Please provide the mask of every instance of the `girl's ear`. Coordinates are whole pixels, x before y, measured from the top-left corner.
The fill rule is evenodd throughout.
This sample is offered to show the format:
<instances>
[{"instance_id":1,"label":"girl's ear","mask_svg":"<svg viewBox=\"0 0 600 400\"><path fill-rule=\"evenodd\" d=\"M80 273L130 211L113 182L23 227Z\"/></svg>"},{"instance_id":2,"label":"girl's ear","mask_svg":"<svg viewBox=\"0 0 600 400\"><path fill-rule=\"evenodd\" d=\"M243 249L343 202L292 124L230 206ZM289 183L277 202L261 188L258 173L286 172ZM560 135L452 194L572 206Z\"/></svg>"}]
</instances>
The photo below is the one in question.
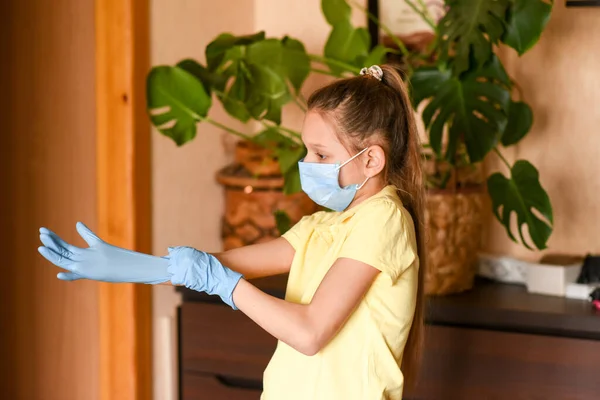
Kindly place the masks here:
<instances>
[{"instance_id":1,"label":"girl's ear","mask_svg":"<svg viewBox=\"0 0 600 400\"><path fill-rule=\"evenodd\" d=\"M371 178L377 175L383 171L385 167L386 160L385 153L381 146L377 145L374 145L369 147L364 158L364 176Z\"/></svg>"}]
</instances>

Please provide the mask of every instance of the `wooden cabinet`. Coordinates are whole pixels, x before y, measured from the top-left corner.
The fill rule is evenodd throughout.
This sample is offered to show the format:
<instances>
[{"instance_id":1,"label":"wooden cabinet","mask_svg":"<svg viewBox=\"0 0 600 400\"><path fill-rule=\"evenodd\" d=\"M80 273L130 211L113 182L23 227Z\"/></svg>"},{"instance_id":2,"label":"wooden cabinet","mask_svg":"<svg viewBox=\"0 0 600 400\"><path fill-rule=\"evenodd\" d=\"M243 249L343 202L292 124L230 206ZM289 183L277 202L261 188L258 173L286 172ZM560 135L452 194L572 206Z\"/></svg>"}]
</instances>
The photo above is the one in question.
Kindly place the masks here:
<instances>
[{"instance_id":1,"label":"wooden cabinet","mask_svg":"<svg viewBox=\"0 0 600 400\"><path fill-rule=\"evenodd\" d=\"M600 315L596 315L583 303L569 303L564 307L543 305L545 312L529 310L530 315L521 316L522 321L537 325L514 325L520 319L505 309L494 318L490 315L499 310L488 309L488 314L478 319L477 312L461 310L461 306L481 311L481 303L469 304L463 296L477 296L476 291L469 294L437 299L430 307L420 384L415 392L406 394L407 399L447 400L514 399L600 399ZM208 298L194 295L185 299L180 311L180 369L182 400L259 400L262 386L262 374L275 349L276 340L243 314ZM571 314L570 326L563 326L556 319L563 311L576 314L575 309L582 313L577 319ZM463 319L466 314L472 318L472 324ZM541 297L539 301L559 301ZM547 330L547 326L554 326L553 330ZM504 317L511 317L511 324Z\"/></svg>"},{"instance_id":2,"label":"wooden cabinet","mask_svg":"<svg viewBox=\"0 0 600 400\"><path fill-rule=\"evenodd\" d=\"M424 360L421 376L417 390L410 398L419 399L484 399L488 400L533 399L598 399L600 395L600 341L493 331L477 329L437 326L429 326L426 334Z\"/></svg>"},{"instance_id":3,"label":"wooden cabinet","mask_svg":"<svg viewBox=\"0 0 600 400\"><path fill-rule=\"evenodd\" d=\"M185 373L182 378L182 399L193 399L200 400L204 399L217 400L256 400L260 399L261 388L249 388L241 387L235 383L233 383L224 378L217 375L189 373Z\"/></svg>"}]
</instances>

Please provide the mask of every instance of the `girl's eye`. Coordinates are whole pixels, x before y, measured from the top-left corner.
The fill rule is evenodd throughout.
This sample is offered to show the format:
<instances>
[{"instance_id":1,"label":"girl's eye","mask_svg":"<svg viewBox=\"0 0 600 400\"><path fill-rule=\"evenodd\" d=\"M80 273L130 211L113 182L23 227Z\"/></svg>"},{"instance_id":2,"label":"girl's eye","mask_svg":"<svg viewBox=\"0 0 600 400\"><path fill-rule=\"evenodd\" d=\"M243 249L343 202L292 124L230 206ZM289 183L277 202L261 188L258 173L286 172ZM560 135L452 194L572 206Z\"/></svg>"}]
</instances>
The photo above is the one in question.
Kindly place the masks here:
<instances>
[{"instance_id":1,"label":"girl's eye","mask_svg":"<svg viewBox=\"0 0 600 400\"><path fill-rule=\"evenodd\" d=\"M323 160L327 157L325 156L324 155L319 153L315 153L319 159Z\"/></svg>"}]
</instances>

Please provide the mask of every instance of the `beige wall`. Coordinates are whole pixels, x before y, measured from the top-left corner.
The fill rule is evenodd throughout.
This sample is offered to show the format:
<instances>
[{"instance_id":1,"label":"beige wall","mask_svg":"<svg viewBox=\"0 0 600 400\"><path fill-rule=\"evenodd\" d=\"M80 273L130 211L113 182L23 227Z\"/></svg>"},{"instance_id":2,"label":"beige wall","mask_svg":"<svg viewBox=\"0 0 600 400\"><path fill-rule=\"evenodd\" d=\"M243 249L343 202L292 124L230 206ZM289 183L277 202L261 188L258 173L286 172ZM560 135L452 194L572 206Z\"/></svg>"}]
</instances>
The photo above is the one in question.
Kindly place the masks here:
<instances>
[{"instance_id":1,"label":"beige wall","mask_svg":"<svg viewBox=\"0 0 600 400\"><path fill-rule=\"evenodd\" d=\"M2 263L0 331L0 398L20 400L93 400L98 398L98 310L96 284L86 281L67 283L56 279L57 268L42 259L35 249L39 246L38 229L41 225L53 228L68 241L84 245L73 229L80 218L93 228L96 224L95 215L94 4L93 0L64 0L59 3L39 0L2 1L0 29L2 58L0 69L2 140L0 159L3 183L0 225Z\"/></svg>"},{"instance_id":2,"label":"beige wall","mask_svg":"<svg viewBox=\"0 0 600 400\"><path fill-rule=\"evenodd\" d=\"M600 253L600 112L598 108L600 101L600 8L566 8L563 2L556 2L548 27L539 43L520 59L512 50L505 51L505 64L510 75L514 77L522 88L526 100L533 108L535 121L532 131L520 144L507 150L506 154L510 161L520 158L527 159L539 169L542 184L548 192L554 208L555 224L548 251L581 254L588 252ZM521 258L530 259L539 258L539 253L530 252L508 240L501 225L490 216L490 231L487 237L487 249L493 252L508 253ZM499 166L493 155L490 159L490 165Z\"/></svg>"}]
</instances>

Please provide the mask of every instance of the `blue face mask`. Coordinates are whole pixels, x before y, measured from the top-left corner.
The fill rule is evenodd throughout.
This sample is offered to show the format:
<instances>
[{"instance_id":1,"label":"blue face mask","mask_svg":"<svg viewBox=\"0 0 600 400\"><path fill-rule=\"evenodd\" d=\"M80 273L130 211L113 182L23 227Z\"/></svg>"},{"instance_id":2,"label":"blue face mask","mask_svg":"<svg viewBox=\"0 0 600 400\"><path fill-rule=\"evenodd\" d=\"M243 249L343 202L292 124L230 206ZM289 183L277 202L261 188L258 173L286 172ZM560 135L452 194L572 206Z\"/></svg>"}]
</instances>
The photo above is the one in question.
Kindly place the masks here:
<instances>
[{"instance_id":1,"label":"blue face mask","mask_svg":"<svg viewBox=\"0 0 600 400\"><path fill-rule=\"evenodd\" d=\"M316 203L322 206L338 212L346 209L355 197L357 191L368 181L369 177L361 184L352 184L343 188L339 184L339 172L342 167L367 150L369 148L365 148L354 156L342 164L306 163L302 161L298 162L302 190Z\"/></svg>"}]
</instances>

